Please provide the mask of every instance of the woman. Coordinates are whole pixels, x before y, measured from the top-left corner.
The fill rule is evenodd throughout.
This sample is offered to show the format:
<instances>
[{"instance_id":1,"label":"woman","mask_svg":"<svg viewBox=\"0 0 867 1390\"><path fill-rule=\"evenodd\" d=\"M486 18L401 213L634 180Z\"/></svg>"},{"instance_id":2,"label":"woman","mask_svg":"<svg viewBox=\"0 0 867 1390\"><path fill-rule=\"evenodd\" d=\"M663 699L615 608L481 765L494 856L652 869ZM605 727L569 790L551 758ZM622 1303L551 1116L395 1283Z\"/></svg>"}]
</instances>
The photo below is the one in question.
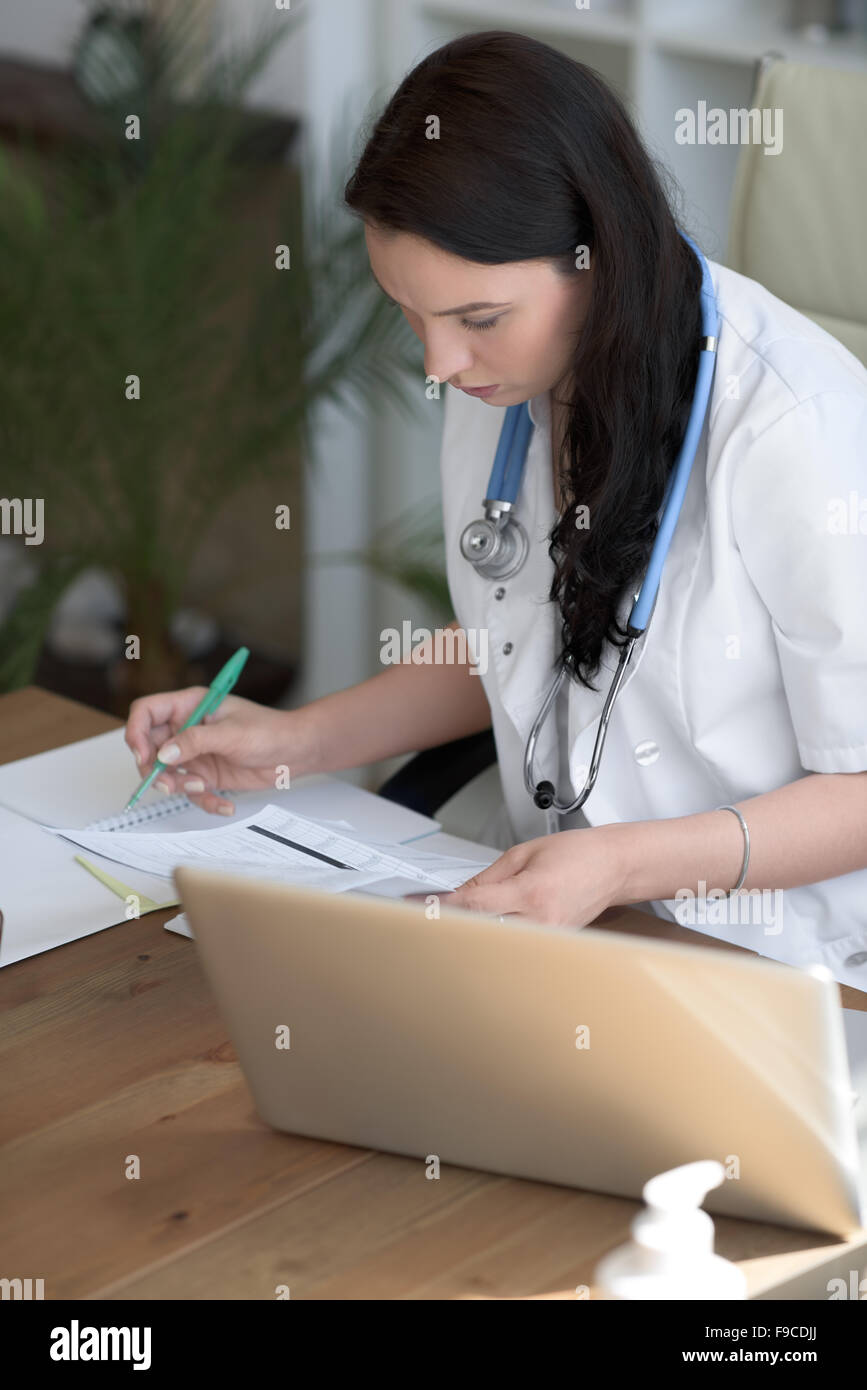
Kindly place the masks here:
<instances>
[{"instance_id":1,"label":"woman","mask_svg":"<svg viewBox=\"0 0 867 1390\"><path fill-rule=\"evenodd\" d=\"M534 766L568 802L581 790L633 597L644 575L664 494L690 414L701 342L700 262L674 220L656 172L617 98L592 71L529 37L495 32L466 36L428 56L402 82L367 143L345 193L348 206L363 219L372 272L424 343L427 379L445 383L442 477L449 582L459 626L487 636L488 663L398 664L355 687L286 713L228 697L213 722L172 736L202 692L197 688L135 701L125 735L144 772L155 756L184 768L160 779L210 811L230 811L214 788L270 787L281 763L297 775L349 768L494 727L508 851L449 901L484 912L581 927L613 904L648 902L655 912L792 963L825 962L838 979L867 988L867 554L865 538L833 526L834 505L858 487L867 436L867 371L840 343L749 279L710 263L720 320L716 371L708 412L652 618L627 667L595 786L583 810L561 818L539 809L524 788L522 765L527 738L564 652L573 671L539 737ZM523 570L500 582L481 576L459 551L461 533L479 514L506 407L526 401L533 427L516 513L528 535Z\"/></svg>"}]
</instances>

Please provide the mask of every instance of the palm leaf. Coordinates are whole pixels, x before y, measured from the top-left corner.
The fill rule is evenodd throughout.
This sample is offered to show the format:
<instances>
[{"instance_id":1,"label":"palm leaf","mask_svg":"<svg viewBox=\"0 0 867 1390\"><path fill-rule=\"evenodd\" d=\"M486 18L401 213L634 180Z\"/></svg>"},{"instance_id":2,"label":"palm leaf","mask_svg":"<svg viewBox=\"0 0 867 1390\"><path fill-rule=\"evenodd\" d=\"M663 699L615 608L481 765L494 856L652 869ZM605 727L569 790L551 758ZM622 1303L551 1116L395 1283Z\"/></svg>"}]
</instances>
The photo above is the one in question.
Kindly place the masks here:
<instances>
[{"instance_id":1,"label":"palm leaf","mask_svg":"<svg viewBox=\"0 0 867 1390\"><path fill-rule=\"evenodd\" d=\"M0 625L0 689L9 691L28 684L37 663L56 604L72 581L84 567L83 563L72 557L55 557L43 563L35 580L21 591L11 611Z\"/></svg>"},{"instance_id":2,"label":"palm leaf","mask_svg":"<svg viewBox=\"0 0 867 1390\"><path fill-rule=\"evenodd\" d=\"M200 100L182 111L168 109L163 92L141 95L149 139L133 154L121 133L130 98L104 112L105 136L100 148L62 160L49 195L26 169L0 158L0 444L6 494L44 498L46 595L59 592L57 574L92 564L116 574L126 587L159 588L168 609L181 597L200 534L253 478L283 477L300 454L311 455L310 425L320 402L330 401L361 418L385 398L406 411L423 398L421 350L402 317L380 297L370 278L362 226L341 207L347 160L336 135L331 178L306 210L289 185L277 219L278 237L292 248L292 270L276 270L273 243L244 249L244 296L223 252L228 210L244 197L245 176L232 157L240 120L217 99L239 91L271 50L260 35L241 56L223 57L201 81ZM6 642L27 614L24 594L3 629ZM124 388L132 375L141 381L141 399L128 400ZM19 679L28 652L33 665L39 649L30 641L16 664Z\"/></svg>"}]
</instances>

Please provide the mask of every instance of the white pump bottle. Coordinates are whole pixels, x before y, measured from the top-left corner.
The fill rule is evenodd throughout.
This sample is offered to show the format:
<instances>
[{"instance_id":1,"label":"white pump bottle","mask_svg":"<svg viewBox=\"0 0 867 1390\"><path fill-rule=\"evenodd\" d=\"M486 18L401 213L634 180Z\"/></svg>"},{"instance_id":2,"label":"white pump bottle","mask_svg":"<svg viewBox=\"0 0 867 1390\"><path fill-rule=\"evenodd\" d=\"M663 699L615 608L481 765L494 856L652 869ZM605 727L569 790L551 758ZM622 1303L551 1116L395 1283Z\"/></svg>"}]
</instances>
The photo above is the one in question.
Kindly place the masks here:
<instances>
[{"instance_id":1,"label":"white pump bottle","mask_svg":"<svg viewBox=\"0 0 867 1390\"><path fill-rule=\"evenodd\" d=\"M642 1187L646 1207L634 1219L631 1226L633 1240L606 1255L596 1269L595 1282L604 1298L627 1300L727 1300L746 1298L746 1281L741 1269L713 1252L714 1230L712 1218L699 1207L708 1192L722 1182L726 1172L719 1162L710 1160L688 1163L652 1178Z\"/></svg>"}]
</instances>

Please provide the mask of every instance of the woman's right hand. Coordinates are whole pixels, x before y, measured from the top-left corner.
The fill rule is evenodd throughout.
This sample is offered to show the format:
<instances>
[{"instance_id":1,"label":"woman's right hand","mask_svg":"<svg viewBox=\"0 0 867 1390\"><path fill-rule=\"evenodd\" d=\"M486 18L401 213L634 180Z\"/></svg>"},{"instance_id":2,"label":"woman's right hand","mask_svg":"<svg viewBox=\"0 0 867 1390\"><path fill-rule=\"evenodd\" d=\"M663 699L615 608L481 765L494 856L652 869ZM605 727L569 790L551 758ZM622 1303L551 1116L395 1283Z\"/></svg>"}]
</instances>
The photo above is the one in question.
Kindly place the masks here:
<instances>
[{"instance_id":1,"label":"woman's right hand","mask_svg":"<svg viewBox=\"0 0 867 1390\"><path fill-rule=\"evenodd\" d=\"M148 776L156 759L173 764L160 774L155 784L170 792L184 792L191 801L210 812L233 814L233 803L217 795L217 789L247 790L277 787L283 768L293 777L316 771L319 757L318 742L313 720L306 709L296 711L276 710L231 694L224 698L215 714L189 729L177 732L207 692L204 685L141 697L131 704L124 739L136 758L141 778ZM178 752L172 757L172 744Z\"/></svg>"}]
</instances>

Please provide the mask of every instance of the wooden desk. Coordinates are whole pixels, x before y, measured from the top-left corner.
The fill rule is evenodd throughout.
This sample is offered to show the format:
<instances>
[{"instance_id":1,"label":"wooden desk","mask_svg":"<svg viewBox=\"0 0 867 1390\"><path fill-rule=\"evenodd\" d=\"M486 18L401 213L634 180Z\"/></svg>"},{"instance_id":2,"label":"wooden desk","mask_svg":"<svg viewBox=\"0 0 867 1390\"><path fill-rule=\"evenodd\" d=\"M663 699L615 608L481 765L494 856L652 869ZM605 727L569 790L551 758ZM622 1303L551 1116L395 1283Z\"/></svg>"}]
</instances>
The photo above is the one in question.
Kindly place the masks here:
<instances>
[{"instance_id":1,"label":"wooden desk","mask_svg":"<svg viewBox=\"0 0 867 1390\"><path fill-rule=\"evenodd\" d=\"M420 1161L273 1132L259 1120L190 941L163 930L165 911L93 935L0 970L1 1277L44 1278L46 1298L135 1299L274 1299L276 1285L289 1285L292 1299L557 1299L574 1297L576 1286L590 1285L598 1258L625 1239L637 1202L445 1166L439 1181L427 1181ZM753 1297L827 1297L826 1281L866 1265L867 1238L851 1241L715 1216L718 1252L742 1264ZM0 698L0 763L114 728L109 717L33 688ZM612 929L644 930L709 944L704 936L627 911L614 911L605 924ZM124 1176L128 1154L140 1158L140 1180ZM846 1005L867 1007L867 995L844 989Z\"/></svg>"}]
</instances>

